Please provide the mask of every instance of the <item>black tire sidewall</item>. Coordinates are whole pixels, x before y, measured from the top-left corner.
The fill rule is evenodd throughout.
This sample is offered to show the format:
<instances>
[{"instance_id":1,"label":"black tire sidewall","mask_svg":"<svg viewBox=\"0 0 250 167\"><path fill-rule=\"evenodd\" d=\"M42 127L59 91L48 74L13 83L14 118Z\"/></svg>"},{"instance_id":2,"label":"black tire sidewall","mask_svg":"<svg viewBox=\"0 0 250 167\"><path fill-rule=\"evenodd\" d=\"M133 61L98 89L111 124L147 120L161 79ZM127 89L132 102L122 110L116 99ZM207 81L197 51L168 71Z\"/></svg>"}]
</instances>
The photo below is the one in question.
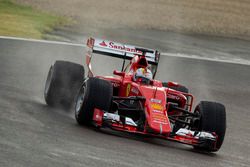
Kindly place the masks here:
<instances>
[{"instance_id":1,"label":"black tire sidewall","mask_svg":"<svg viewBox=\"0 0 250 167\"><path fill-rule=\"evenodd\" d=\"M201 131L211 132L215 132L218 137L217 143L216 144L216 148L203 148L206 149L208 151L218 151L223 143L226 130L226 114L224 105L221 104L216 102L202 101L197 105L195 112L201 113L200 114L200 121L198 129Z\"/></svg>"},{"instance_id":2,"label":"black tire sidewall","mask_svg":"<svg viewBox=\"0 0 250 167\"><path fill-rule=\"evenodd\" d=\"M76 105L75 108L75 117L78 123L82 125L90 125L92 121L93 117L93 112L94 108L97 108L103 110L109 110L109 106L110 107L113 94L113 91L112 84L108 81L93 77L93 78L87 78L79 91L78 98L82 90L85 89L84 92L84 100L80 110L78 114L76 111ZM76 103L77 105L77 100Z\"/></svg>"},{"instance_id":3,"label":"black tire sidewall","mask_svg":"<svg viewBox=\"0 0 250 167\"><path fill-rule=\"evenodd\" d=\"M65 61L56 61L54 65L50 68L47 79L45 85L45 89L44 94L46 103L51 106L56 107L70 108L74 101L78 90L84 79L84 67L79 64L74 63ZM50 75L51 76L51 80L47 93L45 92L46 90L47 81L48 83Z\"/></svg>"}]
</instances>

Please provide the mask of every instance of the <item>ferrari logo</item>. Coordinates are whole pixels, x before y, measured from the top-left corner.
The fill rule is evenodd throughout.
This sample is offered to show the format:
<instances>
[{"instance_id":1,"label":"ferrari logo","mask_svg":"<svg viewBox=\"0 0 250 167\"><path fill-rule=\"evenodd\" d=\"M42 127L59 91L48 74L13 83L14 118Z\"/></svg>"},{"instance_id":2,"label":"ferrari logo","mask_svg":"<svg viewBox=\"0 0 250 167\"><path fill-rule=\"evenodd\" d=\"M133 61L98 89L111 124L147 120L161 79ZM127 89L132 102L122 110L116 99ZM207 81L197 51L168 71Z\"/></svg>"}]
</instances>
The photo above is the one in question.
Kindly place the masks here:
<instances>
[{"instance_id":1,"label":"ferrari logo","mask_svg":"<svg viewBox=\"0 0 250 167\"><path fill-rule=\"evenodd\" d=\"M128 96L130 92L131 88L131 84L128 84L126 90L126 96Z\"/></svg>"}]
</instances>

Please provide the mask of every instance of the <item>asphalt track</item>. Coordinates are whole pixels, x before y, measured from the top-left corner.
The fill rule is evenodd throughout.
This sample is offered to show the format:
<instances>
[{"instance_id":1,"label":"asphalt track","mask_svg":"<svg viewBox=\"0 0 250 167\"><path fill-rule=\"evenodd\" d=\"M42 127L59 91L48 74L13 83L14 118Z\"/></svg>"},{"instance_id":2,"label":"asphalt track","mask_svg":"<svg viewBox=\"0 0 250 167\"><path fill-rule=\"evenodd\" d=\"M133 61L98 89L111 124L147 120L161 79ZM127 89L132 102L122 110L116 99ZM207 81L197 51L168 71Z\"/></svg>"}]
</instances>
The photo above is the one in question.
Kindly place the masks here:
<instances>
[{"instance_id":1,"label":"asphalt track","mask_svg":"<svg viewBox=\"0 0 250 167\"><path fill-rule=\"evenodd\" d=\"M62 59L80 63L84 63L84 55L85 49L81 47L47 43L23 41L17 41L9 39L0 39L0 46L0 166L25 166L51 166L55 167L70 166L136 166L140 167L153 166L161 167L172 166L177 167L186 166L195 167L210 166L237 167L250 166L250 120L249 111L250 97L250 66L175 57L162 56L159 68L159 72L157 78L165 81L170 80L177 81L187 86L196 97L196 104L200 99L205 100L218 101L225 104L227 111L227 130L224 143L220 151L216 153L201 153L194 151L191 147L172 142L156 139L147 138L109 131L104 131L100 132L89 128L78 126L75 121L72 111L55 110L46 106L43 97L43 91L46 77L49 67L55 60ZM121 61L116 59L105 57L96 56L94 67L96 73L101 74L111 74L112 69L120 67Z\"/></svg>"}]
</instances>

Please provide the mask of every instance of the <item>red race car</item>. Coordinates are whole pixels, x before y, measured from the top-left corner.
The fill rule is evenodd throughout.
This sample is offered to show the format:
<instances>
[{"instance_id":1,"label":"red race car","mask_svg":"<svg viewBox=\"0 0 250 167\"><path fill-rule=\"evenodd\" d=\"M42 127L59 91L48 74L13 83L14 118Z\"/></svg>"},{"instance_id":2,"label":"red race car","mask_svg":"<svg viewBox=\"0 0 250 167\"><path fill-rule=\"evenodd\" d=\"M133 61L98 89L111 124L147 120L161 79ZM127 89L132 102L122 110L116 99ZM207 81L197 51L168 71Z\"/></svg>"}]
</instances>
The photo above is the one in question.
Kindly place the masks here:
<instances>
[{"instance_id":1,"label":"red race car","mask_svg":"<svg viewBox=\"0 0 250 167\"><path fill-rule=\"evenodd\" d=\"M86 62L88 69L87 77L84 76L84 69L82 65L64 61L56 61L54 65L50 68L47 79L44 94L46 103L51 106L62 106L70 108L74 103L75 117L77 122L81 125L89 125L101 128L107 127L115 130L146 135L174 141L191 145L197 149L210 152L214 152L219 150L223 142L226 129L226 114L224 105L215 102L201 101L192 111L193 105L193 97L188 91L186 87L174 82L164 82L154 79L157 71L158 63L160 59L160 53L156 50L127 45L110 41L90 38L87 42L88 51L86 57ZM117 57L123 59L123 63L121 71L115 70L113 72L114 76L95 76L91 69L91 63L92 53Z\"/></svg>"}]
</instances>

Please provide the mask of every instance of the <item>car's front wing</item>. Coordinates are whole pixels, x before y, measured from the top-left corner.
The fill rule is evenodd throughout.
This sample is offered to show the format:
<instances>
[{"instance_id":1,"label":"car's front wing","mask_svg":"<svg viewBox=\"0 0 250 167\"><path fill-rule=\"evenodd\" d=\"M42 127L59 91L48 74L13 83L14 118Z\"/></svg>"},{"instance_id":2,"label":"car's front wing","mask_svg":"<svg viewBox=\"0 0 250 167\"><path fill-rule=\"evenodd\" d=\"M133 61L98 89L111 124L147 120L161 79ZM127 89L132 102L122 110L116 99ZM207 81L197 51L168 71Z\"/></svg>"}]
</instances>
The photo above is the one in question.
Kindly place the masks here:
<instances>
[{"instance_id":1,"label":"car's front wing","mask_svg":"<svg viewBox=\"0 0 250 167\"><path fill-rule=\"evenodd\" d=\"M97 109L94 110L93 119L93 124L97 127L108 127L114 130L145 135L160 138L169 140L186 144L200 147L204 147L215 148L217 139L217 135L214 133L199 131L194 131L183 128L180 128L177 132L173 133L172 132L166 135L163 135L155 133L150 132L146 130L146 126L142 129L130 118L126 117L122 117L116 114L112 113L106 113L101 110Z\"/></svg>"}]
</instances>

